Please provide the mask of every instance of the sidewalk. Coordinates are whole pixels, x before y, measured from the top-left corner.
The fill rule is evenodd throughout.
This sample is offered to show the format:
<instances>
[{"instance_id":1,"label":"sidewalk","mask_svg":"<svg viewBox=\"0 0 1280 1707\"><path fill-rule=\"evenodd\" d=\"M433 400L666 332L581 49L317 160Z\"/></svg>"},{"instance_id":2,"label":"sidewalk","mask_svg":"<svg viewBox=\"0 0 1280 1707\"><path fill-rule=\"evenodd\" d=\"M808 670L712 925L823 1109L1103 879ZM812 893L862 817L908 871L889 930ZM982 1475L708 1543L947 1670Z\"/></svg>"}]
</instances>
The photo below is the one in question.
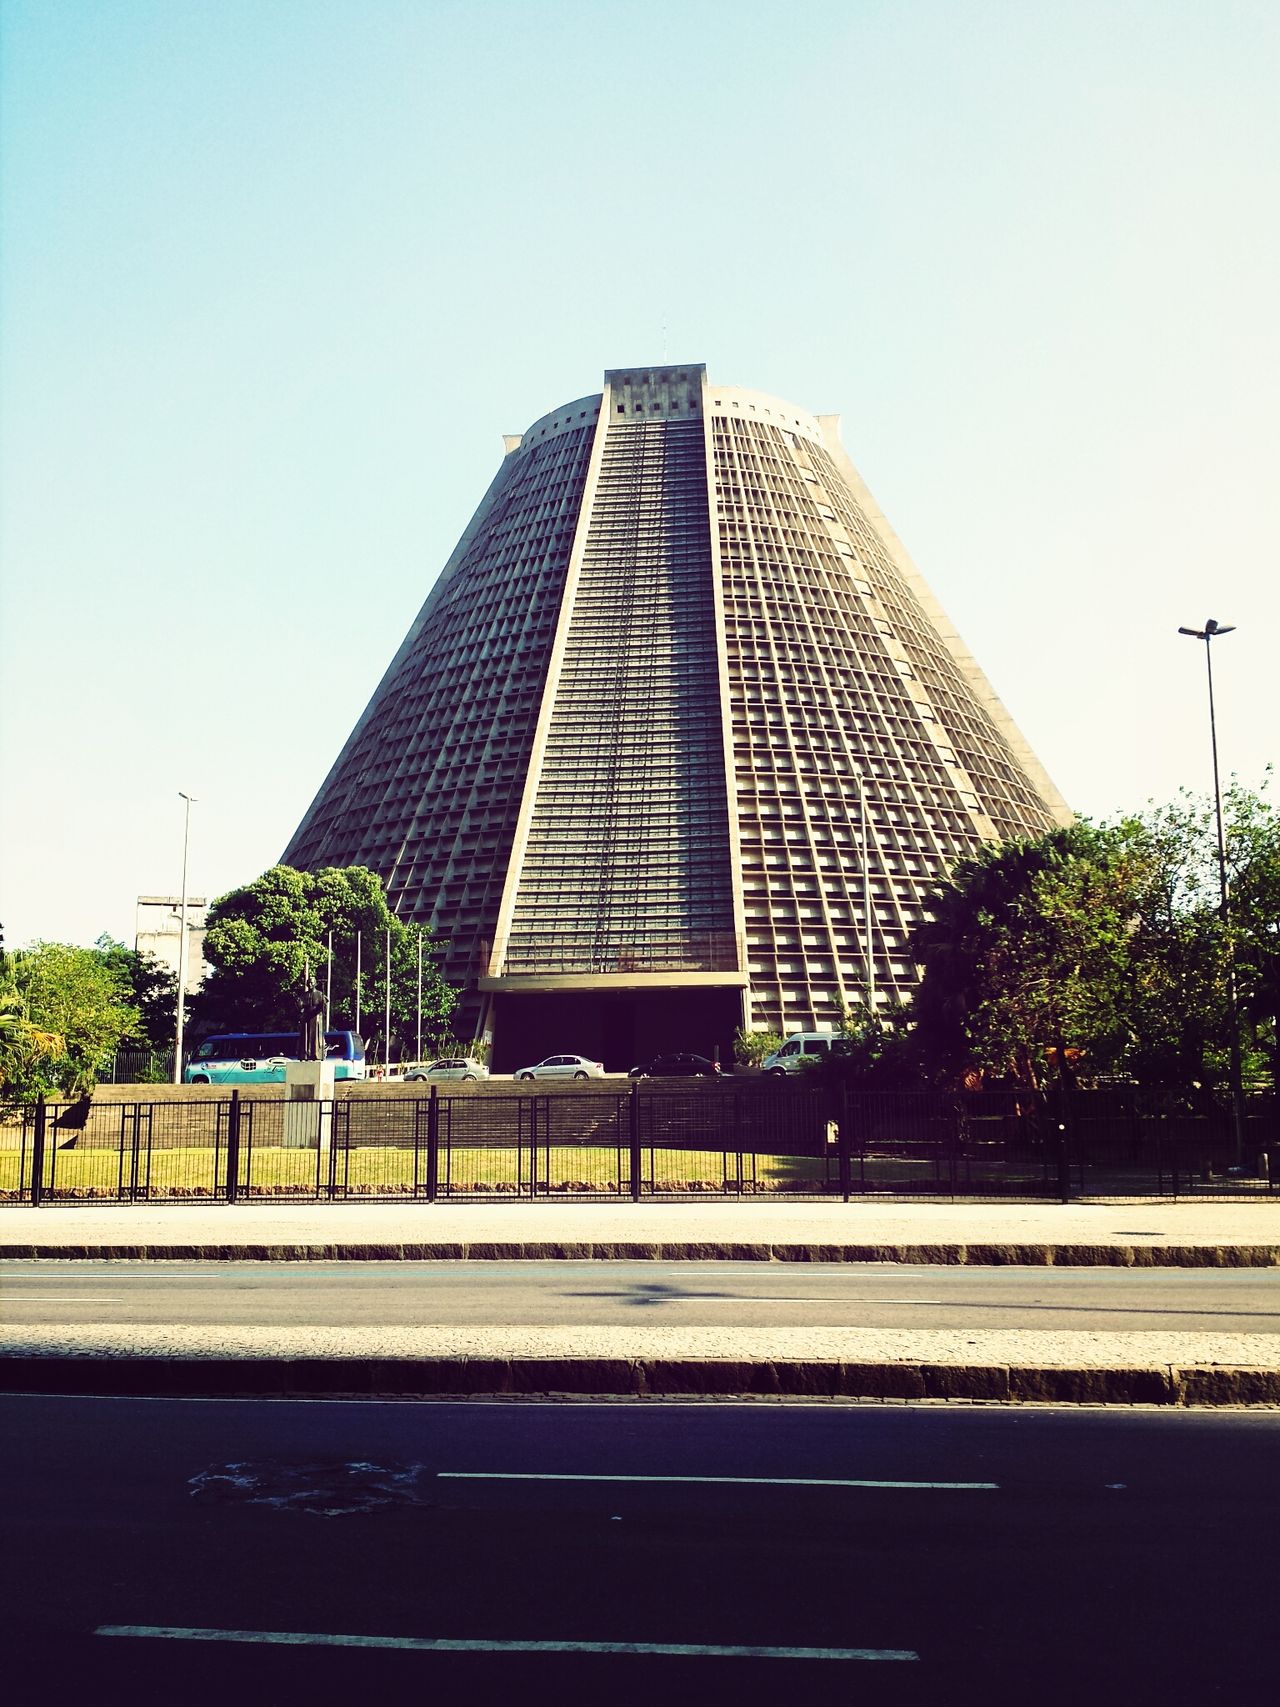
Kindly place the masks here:
<instances>
[{"instance_id":1,"label":"sidewalk","mask_svg":"<svg viewBox=\"0 0 1280 1707\"><path fill-rule=\"evenodd\" d=\"M844 1329L532 1329L515 1327L377 1329L114 1327L85 1322L59 1330L0 1327L0 1388L11 1391L171 1394L336 1394L370 1396L561 1394L635 1397L725 1395L1188 1405L1280 1404L1280 1335ZM1280 1267L1280 1203L1140 1202L1071 1205L763 1202L378 1205L116 1206L0 1210L0 1287L3 1259L76 1257L150 1261L713 1260L1216 1267Z\"/></svg>"},{"instance_id":2,"label":"sidewalk","mask_svg":"<svg viewBox=\"0 0 1280 1707\"><path fill-rule=\"evenodd\" d=\"M1146 1266L1280 1266L1280 1201L1279 1197L1251 1202L1141 1200L1067 1205L999 1202L934 1203L695 1199L597 1202L558 1198L536 1202L398 1203L109 1204L0 1209L0 1259L43 1257L230 1260L535 1260L544 1259L870 1261Z\"/></svg>"}]
</instances>

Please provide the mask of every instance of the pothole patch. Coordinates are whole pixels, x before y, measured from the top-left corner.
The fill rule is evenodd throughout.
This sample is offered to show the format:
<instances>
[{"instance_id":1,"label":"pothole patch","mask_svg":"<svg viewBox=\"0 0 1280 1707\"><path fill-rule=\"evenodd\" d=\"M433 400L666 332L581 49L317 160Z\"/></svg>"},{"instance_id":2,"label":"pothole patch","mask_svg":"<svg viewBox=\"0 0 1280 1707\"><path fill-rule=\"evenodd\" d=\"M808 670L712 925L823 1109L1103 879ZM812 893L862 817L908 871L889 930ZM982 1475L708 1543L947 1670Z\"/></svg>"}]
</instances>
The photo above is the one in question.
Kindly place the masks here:
<instances>
[{"instance_id":1,"label":"pothole patch","mask_svg":"<svg viewBox=\"0 0 1280 1707\"><path fill-rule=\"evenodd\" d=\"M261 1506L280 1511L332 1517L353 1515L398 1506L420 1507L430 1505L433 1473L423 1464L389 1464L358 1460L296 1463L242 1461L210 1466L189 1479L190 1496L202 1502L229 1505Z\"/></svg>"}]
</instances>

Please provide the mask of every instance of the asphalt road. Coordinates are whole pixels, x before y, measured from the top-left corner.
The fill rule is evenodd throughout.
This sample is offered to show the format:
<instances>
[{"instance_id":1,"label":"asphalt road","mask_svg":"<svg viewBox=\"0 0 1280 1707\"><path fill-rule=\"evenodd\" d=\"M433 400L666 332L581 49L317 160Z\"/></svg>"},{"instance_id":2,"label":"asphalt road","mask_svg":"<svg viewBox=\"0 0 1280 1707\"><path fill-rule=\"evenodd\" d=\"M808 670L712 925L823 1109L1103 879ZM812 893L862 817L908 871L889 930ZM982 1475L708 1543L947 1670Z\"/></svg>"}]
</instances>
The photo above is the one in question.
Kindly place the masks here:
<instances>
[{"instance_id":1,"label":"asphalt road","mask_svg":"<svg viewBox=\"0 0 1280 1707\"><path fill-rule=\"evenodd\" d=\"M331 1702L679 1701L1157 1703L1266 1698L1272 1688L1280 1499L1280 1420L1267 1416L869 1406L407 1404L10 1398L0 1400L0 1651L13 1700Z\"/></svg>"},{"instance_id":2,"label":"asphalt road","mask_svg":"<svg viewBox=\"0 0 1280 1707\"><path fill-rule=\"evenodd\" d=\"M0 1324L23 1326L86 1324L393 1326L427 1323L439 1326L631 1326L659 1321L682 1327L877 1327L1267 1333L1280 1331L1280 1270L1081 1269L765 1263L467 1263L315 1264L44 1261L0 1263Z\"/></svg>"}]
</instances>

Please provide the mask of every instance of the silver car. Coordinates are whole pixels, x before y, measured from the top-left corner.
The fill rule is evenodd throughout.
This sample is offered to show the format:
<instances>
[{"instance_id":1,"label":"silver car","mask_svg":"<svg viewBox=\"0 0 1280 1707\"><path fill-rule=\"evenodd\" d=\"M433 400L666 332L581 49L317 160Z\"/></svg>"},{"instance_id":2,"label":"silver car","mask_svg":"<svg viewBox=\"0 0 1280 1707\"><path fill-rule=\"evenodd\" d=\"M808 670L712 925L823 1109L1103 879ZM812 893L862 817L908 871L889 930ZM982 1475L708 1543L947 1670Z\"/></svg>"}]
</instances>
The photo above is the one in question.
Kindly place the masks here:
<instances>
[{"instance_id":1,"label":"silver car","mask_svg":"<svg viewBox=\"0 0 1280 1707\"><path fill-rule=\"evenodd\" d=\"M514 1076L518 1080L529 1080L545 1077L555 1077L582 1080L604 1076L605 1069L602 1063L576 1055L551 1055L536 1065L517 1071Z\"/></svg>"},{"instance_id":2,"label":"silver car","mask_svg":"<svg viewBox=\"0 0 1280 1707\"><path fill-rule=\"evenodd\" d=\"M850 1047L848 1039L828 1033L795 1033L778 1050L765 1057L761 1065L765 1074L778 1078L801 1072L832 1054L843 1054Z\"/></svg>"},{"instance_id":3,"label":"silver car","mask_svg":"<svg viewBox=\"0 0 1280 1707\"><path fill-rule=\"evenodd\" d=\"M486 1064L472 1058L443 1058L427 1064L415 1066L404 1074L404 1081L447 1080L476 1081L489 1078L489 1070Z\"/></svg>"}]
</instances>

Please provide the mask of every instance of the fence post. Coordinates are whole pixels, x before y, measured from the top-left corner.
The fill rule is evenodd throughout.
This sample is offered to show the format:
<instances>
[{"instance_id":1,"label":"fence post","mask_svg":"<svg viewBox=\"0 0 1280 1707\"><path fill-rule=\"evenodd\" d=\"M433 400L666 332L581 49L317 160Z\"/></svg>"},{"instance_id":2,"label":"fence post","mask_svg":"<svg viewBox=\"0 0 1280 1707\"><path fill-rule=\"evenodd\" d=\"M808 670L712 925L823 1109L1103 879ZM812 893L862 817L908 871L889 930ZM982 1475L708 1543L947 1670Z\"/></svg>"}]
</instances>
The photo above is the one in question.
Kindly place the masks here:
<instances>
[{"instance_id":1,"label":"fence post","mask_svg":"<svg viewBox=\"0 0 1280 1707\"><path fill-rule=\"evenodd\" d=\"M427 1201L433 1203L437 1200L439 1173L439 1109L438 1086L434 1081L430 1086L427 1116L427 1164L426 1193Z\"/></svg>"},{"instance_id":2,"label":"fence post","mask_svg":"<svg viewBox=\"0 0 1280 1707\"><path fill-rule=\"evenodd\" d=\"M239 1088L232 1088L231 1093L227 1132L227 1172L225 1188L225 1199L230 1204L234 1204L238 1198L241 1113Z\"/></svg>"},{"instance_id":3,"label":"fence post","mask_svg":"<svg viewBox=\"0 0 1280 1707\"><path fill-rule=\"evenodd\" d=\"M1070 1170L1068 1114L1068 1093L1059 1086L1055 1096L1052 1112L1055 1128L1055 1144L1057 1168L1058 1190L1062 1203L1070 1202Z\"/></svg>"},{"instance_id":4,"label":"fence post","mask_svg":"<svg viewBox=\"0 0 1280 1707\"><path fill-rule=\"evenodd\" d=\"M838 1151L839 1185L844 1203L851 1201L852 1189L851 1166L852 1132L852 1111L850 1091L848 1085L842 1085L838 1118Z\"/></svg>"},{"instance_id":5,"label":"fence post","mask_svg":"<svg viewBox=\"0 0 1280 1707\"><path fill-rule=\"evenodd\" d=\"M37 1098L33 1136L31 1191L31 1206L38 1207L42 1201L46 1130L46 1104L43 1095Z\"/></svg>"},{"instance_id":6,"label":"fence post","mask_svg":"<svg viewBox=\"0 0 1280 1707\"><path fill-rule=\"evenodd\" d=\"M630 1193L633 1203L641 1200L641 1155L640 1132L639 1083L633 1083L630 1088L628 1103L629 1129L629 1173Z\"/></svg>"},{"instance_id":7,"label":"fence post","mask_svg":"<svg viewBox=\"0 0 1280 1707\"><path fill-rule=\"evenodd\" d=\"M316 1103L318 1125L317 1138L318 1173L325 1172L324 1189L328 1201L332 1202L336 1198L337 1148L334 1142L334 1118L338 1106L336 1098ZM349 1180L350 1150L349 1105L343 1104L348 1119L344 1132L344 1186Z\"/></svg>"}]
</instances>

